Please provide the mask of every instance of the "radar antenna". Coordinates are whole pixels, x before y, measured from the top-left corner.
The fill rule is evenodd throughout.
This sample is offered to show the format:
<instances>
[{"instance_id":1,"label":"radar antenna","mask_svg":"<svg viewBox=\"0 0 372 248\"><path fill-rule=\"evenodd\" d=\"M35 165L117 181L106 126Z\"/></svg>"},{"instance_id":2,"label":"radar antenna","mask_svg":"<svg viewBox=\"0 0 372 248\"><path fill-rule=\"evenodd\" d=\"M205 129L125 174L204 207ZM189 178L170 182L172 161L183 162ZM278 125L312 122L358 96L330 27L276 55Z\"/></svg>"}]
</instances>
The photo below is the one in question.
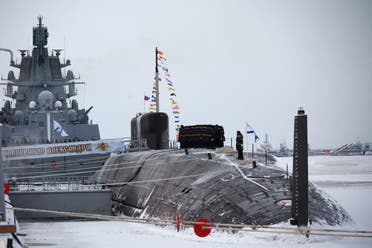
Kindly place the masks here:
<instances>
[{"instance_id":1,"label":"radar antenna","mask_svg":"<svg viewBox=\"0 0 372 248\"><path fill-rule=\"evenodd\" d=\"M28 50L22 50L24 49L20 50L17 50L21 53L21 57L23 57L27 54L25 53L28 52Z\"/></svg>"},{"instance_id":2,"label":"radar antenna","mask_svg":"<svg viewBox=\"0 0 372 248\"><path fill-rule=\"evenodd\" d=\"M61 53L62 50L63 52L63 49L52 49L54 50L51 50L55 52L55 56L59 57Z\"/></svg>"},{"instance_id":3,"label":"radar antenna","mask_svg":"<svg viewBox=\"0 0 372 248\"><path fill-rule=\"evenodd\" d=\"M38 17L38 23L39 21L38 26L41 27L42 27L42 20L43 18L40 14Z\"/></svg>"},{"instance_id":4,"label":"radar antenna","mask_svg":"<svg viewBox=\"0 0 372 248\"><path fill-rule=\"evenodd\" d=\"M43 27L42 20L42 16L38 16L38 26L33 28L33 45L40 48L45 47L43 46L47 45L48 32L46 27Z\"/></svg>"}]
</instances>

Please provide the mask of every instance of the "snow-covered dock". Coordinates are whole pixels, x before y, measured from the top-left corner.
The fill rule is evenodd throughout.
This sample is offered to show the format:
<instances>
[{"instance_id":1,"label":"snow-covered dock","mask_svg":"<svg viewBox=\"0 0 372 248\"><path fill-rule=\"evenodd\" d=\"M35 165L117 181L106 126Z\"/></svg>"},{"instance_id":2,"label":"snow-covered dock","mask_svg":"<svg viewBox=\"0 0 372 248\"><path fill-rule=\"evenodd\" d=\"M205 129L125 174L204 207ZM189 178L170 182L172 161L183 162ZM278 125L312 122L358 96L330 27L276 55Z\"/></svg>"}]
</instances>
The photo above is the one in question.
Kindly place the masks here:
<instances>
[{"instance_id":1,"label":"snow-covered dock","mask_svg":"<svg viewBox=\"0 0 372 248\"><path fill-rule=\"evenodd\" d=\"M31 247L44 247L48 244L52 247L120 247L124 244L128 246L144 247L150 245L154 247L248 247L290 247L294 246L307 247L370 247L372 243L372 238L341 238L312 236L308 239L304 236L283 234L239 232L235 233L212 231L211 235L203 239L196 237L191 227L177 233L174 226L164 227L149 225L108 221L70 221L68 222L55 222L21 223L22 232L27 233L25 240ZM336 157L320 156L309 158L310 179L324 191L338 201L353 218L354 223L347 226L336 227L342 229L357 229L372 230L372 217L369 210L372 203L372 156ZM278 165L291 164L291 158L280 158ZM313 228L328 228L324 225L318 224ZM333 182L332 184L324 182Z\"/></svg>"}]
</instances>

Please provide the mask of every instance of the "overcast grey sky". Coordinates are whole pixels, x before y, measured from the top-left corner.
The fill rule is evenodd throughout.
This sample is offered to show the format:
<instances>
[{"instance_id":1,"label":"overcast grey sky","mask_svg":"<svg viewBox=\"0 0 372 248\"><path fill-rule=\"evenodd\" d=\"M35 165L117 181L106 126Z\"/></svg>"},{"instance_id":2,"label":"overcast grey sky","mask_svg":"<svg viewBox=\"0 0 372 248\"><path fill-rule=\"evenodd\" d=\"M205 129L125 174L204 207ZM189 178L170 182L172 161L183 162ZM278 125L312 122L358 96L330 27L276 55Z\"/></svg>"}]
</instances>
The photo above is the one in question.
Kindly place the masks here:
<instances>
[{"instance_id":1,"label":"overcast grey sky","mask_svg":"<svg viewBox=\"0 0 372 248\"><path fill-rule=\"evenodd\" d=\"M102 138L130 136L130 119L138 112L143 111L143 92L150 94L154 75L154 47L158 46L165 54L174 81L183 124L219 124L225 127L226 137L234 137L237 129L244 130L246 121L263 137L266 132L273 146L277 147L282 140L292 147L293 131L293 118L299 106L303 106L308 114L309 124L309 142L311 147L335 147L359 140L372 142L372 1L353 0L265 1L234 0L216 1L174 1L125 1L121 0L89 1L70 0L56 1L41 1L0 0L0 47L16 50L30 47L32 43L32 28L37 22L36 17L41 14L49 31L49 48L63 48L65 43L67 59L71 59L73 69L87 84L79 89L81 106L94 106L90 116L100 126ZM169 112L172 121L167 91L164 84L161 89L161 110ZM9 68L9 58L7 54L0 53L0 73L6 77Z\"/></svg>"}]
</instances>

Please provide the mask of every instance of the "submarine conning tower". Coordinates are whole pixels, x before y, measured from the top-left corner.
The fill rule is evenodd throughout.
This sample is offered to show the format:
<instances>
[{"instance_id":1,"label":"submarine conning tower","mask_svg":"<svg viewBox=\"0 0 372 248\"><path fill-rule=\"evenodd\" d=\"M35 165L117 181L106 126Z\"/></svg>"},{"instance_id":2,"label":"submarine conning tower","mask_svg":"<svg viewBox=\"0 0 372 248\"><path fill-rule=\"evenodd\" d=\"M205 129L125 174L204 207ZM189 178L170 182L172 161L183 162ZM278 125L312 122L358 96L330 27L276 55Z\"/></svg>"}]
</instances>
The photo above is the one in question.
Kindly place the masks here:
<instances>
[{"instance_id":1,"label":"submarine conning tower","mask_svg":"<svg viewBox=\"0 0 372 248\"><path fill-rule=\"evenodd\" d=\"M157 150L169 148L169 119L167 114L162 112L156 112L154 113L138 113L131 121L131 148L136 150L147 149Z\"/></svg>"},{"instance_id":2,"label":"submarine conning tower","mask_svg":"<svg viewBox=\"0 0 372 248\"><path fill-rule=\"evenodd\" d=\"M70 60L60 59L62 49L53 49L49 52L47 47L49 34L47 28L43 24L41 15L39 16L37 26L33 28L33 47L31 55L28 50L20 50L21 62L17 64L13 59L13 53L8 49L2 49L0 50L10 52L11 56L10 66L20 70L18 79L13 70L9 71L8 76L1 85L6 85L5 96L9 98L4 104L0 112L0 123L4 124L3 141L3 145L11 145L75 141L96 140L100 139L99 131L97 125L90 125L88 114L92 107L87 110L83 109L79 109L78 101L71 98L77 95L76 85L85 83L77 81L78 79L71 70L67 70L67 73L63 74L62 69L71 65ZM62 128L66 132L60 133L55 132L56 125Z\"/></svg>"}]
</instances>

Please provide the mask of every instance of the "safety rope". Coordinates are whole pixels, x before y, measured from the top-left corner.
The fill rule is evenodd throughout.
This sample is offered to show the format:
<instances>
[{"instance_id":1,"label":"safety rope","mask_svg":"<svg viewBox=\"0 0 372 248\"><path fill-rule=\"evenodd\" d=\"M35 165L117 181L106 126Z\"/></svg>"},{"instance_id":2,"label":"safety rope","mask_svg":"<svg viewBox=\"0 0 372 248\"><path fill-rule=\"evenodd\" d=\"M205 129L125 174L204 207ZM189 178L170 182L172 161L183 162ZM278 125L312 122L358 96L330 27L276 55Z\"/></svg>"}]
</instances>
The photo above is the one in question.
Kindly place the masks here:
<instances>
[{"instance_id":1,"label":"safety rope","mask_svg":"<svg viewBox=\"0 0 372 248\"><path fill-rule=\"evenodd\" d=\"M211 223L210 226L204 226L202 228L229 231L236 231L257 232L272 233L289 234L306 235L329 236L344 237L367 238L372 238L372 230L355 230L335 229L319 228L299 227L299 228L279 226L255 225L234 224L224 223ZM152 219L136 218L121 216L111 216L95 214L78 213L61 211L47 210L27 208L9 207L9 209L16 211L52 214L65 217L97 220L116 221L136 223L160 225L177 225L177 220L166 220ZM181 221L178 223L185 227L190 227L196 225L205 225L205 222L187 221Z\"/></svg>"},{"instance_id":2,"label":"safety rope","mask_svg":"<svg viewBox=\"0 0 372 248\"><path fill-rule=\"evenodd\" d=\"M84 163L84 165L89 164L91 164L99 162L104 162L108 159L107 158L103 159L96 158L92 159L84 158L82 159L70 160L68 161L56 160L57 164L59 162L63 162L63 165L71 165L79 163ZM40 163L35 163L27 165L14 165L8 166L10 165L5 165L5 169L18 169L37 168L42 168L47 167L47 168L51 166L51 162L49 161L50 162ZM106 155L106 156L109 154L105 154L101 155L96 155L100 157ZM6 160L3 162L9 162L12 160L6 161ZM62 158L64 157L59 157Z\"/></svg>"},{"instance_id":3,"label":"safety rope","mask_svg":"<svg viewBox=\"0 0 372 248\"><path fill-rule=\"evenodd\" d=\"M127 169L138 168L147 166L151 166L159 164L163 164L162 163L158 163L154 164L154 163L147 165L143 165L127 166L123 168L108 168L106 167L121 166L137 163L140 161L129 161L127 162L115 163L111 164L107 164L103 166L90 167L71 169L63 170L64 174L63 175L69 175L68 172L78 171L87 168L95 168L100 169L98 168L103 168L103 169L99 171L103 171L118 170ZM56 174L50 174L56 172L56 173L61 171L59 170L53 170L55 171L47 170L49 171L39 172L32 172L28 173L27 172L28 176L18 177L16 177L20 179L35 178L42 178L46 176L56 176ZM161 158L166 159L166 158L175 157L173 156L167 155L169 156L163 156L150 159L146 159L145 162L157 161ZM181 163L186 161L199 160L204 160L199 158L194 158L192 159L185 159L181 161L172 161L172 163ZM90 172L94 172L97 170L94 170L85 172L77 173L72 173L72 175L76 174L80 174ZM43 176L29 176L36 174L43 174ZM58 175L61 175L59 172ZM216 162L218 161L213 161Z\"/></svg>"},{"instance_id":4,"label":"safety rope","mask_svg":"<svg viewBox=\"0 0 372 248\"><path fill-rule=\"evenodd\" d=\"M60 165L66 166L81 163L85 163L82 165L94 164L98 162L102 162L102 163L106 162L109 158L104 159L100 159L94 158L96 159L79 159L67 161L56 161L57 163L59 162L63 162L64 163ZM40 163L36 164L24 165L19 166L15 165L5 167L5 169L22 169L39 168L37 167L44 168L50 168L51 165L50 162L46 162L48 163ZM105 165L107 167L122 165L133 164L139 162L135 160L136 161L130 161L126 162L116 163ZM165 158L174 157L171 155L167 155L165 156L161 156L151 159L147 159L146 161L158 160L160 158ZM170 152L179 151L181 150L167 150L167 152ZM154 153L157 154L159 153ZM103 166L98 166L101 167Z\"/></svg>"},{"instance_id":5,"label":"safety rope","mask_svg":"<svg viewBox=\"0 0 372 248\"><path fill-rule=\"evenodd\" d=\"M18 179L28 179L43 178L47 177L64 176L73 175L96 172L98 170L89 170L88 169L92 169L92 167L86 167L88 168L73 169L67 170L63 170L63 174L57 171L35 172L35 174L40 174L42 175L30 176L22 176L16 178ZM145 165L130 166L119 168L109 168L107 169L102 166L98 166L98 168L96 169L103 168L98 172L110 171L114 170L112 171L131 169L135 168L148 167L156 165L160 165L164 163L151 163L153 164ZM188 160L177 161L173 161L172 164L178 163L182 163L186 161L190 161L201 160L199 159L186 159ZM123 165L132 163L134 162L129 162L127 163L119 163L115 165ZM87 169L87 170L88 171L81 171L84 170ZM136 164L139 161L135 161ZM49 173L51 172L56 172L54 173ZM147 159L146 162L148 162Z\"/></svg>"},{"instance_id":6,"label":"safety rope","mask_svg":"<svg viewBox=\"0 0 372 248\"><path fill-rule=\"evenodd\" d=\"M163 178L153 179L137 181L118 182L108 183L102 183L94 184L94 186L114 186L132 184L136 184L152 182L156 182L173 180L177 180L181 179L190 178L208 175L218 174L224 172L231 171L231 169L226 170L225 168L225 170L221 170L210 172L197 174L182 176L173 177Z\"/></svg>"},{"instance_id":7,"label":"safety rope","mask_svg":"<svg viewBox=\"0 0 372 248\"><path fill-rule=\"evenodd\" d=\"M208 175L231 171L231 167L229 169L221 170L210 172L198 174L181 176L175 177L161 178L145 180L137 181L114 181L103 183L94 184L93 186L97 187L110 186L120 186L132 184L138 184L143 183L156 182L172 180L177 180L186 178L190 178ZM96 170L92 171L86 171L70 172L64 173L48 174L37 176L17 177L23 179L30 179L50 177L59 176L68 176L86 173L92 172L96 172ZM154 166L154 163L146 165L134 166L119 168L114 168L108 169L104 168L100 171L117 170L134 168ZM252 184L259 184L251 179L267 178L266 177L252 176L248 176L244 175L246 180L250 181ZM186 161L204 160L208 159L195 158L193 159L175 161L172 163L182 163ZM214 160L207 160L209 161L220 164L225 165L231 166L233 164L229 163L224 163L220 161ZM90 183L89 185L81 185L81 187L91 187ZM143 161L148 163L148 160ZM238 166L234 166L235 169ZM161 162L157 164L162 164ZM267 190L267 188L264 189Z\"/></svg>"},{"instance_id":8,"label":"safety rope","mask_svg":"<svg viewBox=\"0 0 372 248\"><path fill-rule=\"evenodd\" d=\"M63 165L66 166L75 164L80 163L84 163L84 165L97 163L98 162L104 162L108 160L108 158L104 159L100 159L94 158L96 159L79 159L67 161L56 161L57 163L59 162L63 162ZM45 162L47 163L42 163L26 165L20 165L22 166L14 165L6 167L4 168L6 169L20 169L35 168L39 167L44 168L44 167L49 168L50 166L50 162ZM104 165L107 167L115 166L120 165L124 165L133 163L137 163L139 161L128 161L126 162L116 163ZM148 161L152 161L157 160L160 158L166 158L175 157L172 155L160 155L160 156L153 158L147 159L146 162ZM163 150L162 152L158 152L151 154L154 155L158 155L162 153L168 152L169 153L179 152L182 150ZM201 153L195 153L195 155L206 154L205 152ZM104 154L102 155L98 155L96 156L101 156L106 155ZM185 156L187 155L180 154L180 155ZM125 154L127 153L123 153L121 154Z\"/></svg>"}]
</instances>

